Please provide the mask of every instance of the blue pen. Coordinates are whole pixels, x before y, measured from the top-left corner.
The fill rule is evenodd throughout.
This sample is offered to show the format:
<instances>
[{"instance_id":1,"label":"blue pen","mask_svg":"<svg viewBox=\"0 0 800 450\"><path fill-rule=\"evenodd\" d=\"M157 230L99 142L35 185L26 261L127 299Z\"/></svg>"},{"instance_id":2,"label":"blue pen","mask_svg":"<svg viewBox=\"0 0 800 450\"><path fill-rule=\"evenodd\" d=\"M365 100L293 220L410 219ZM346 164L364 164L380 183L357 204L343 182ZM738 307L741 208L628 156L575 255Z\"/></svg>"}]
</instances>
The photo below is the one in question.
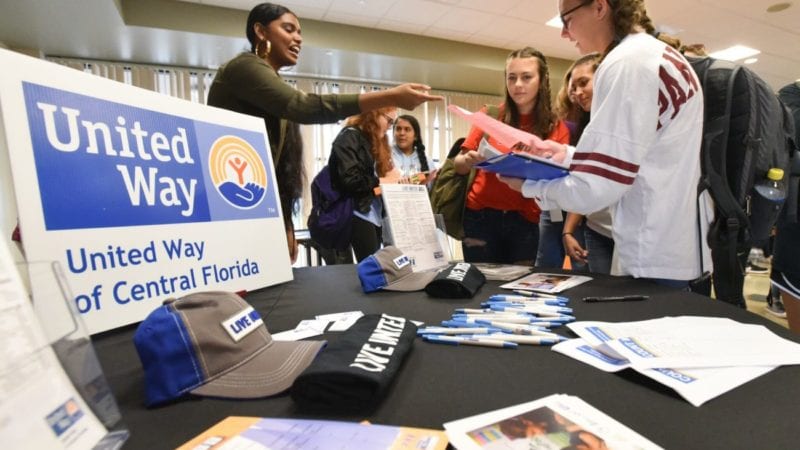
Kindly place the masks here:
<instances>
[{"instance_id":1,"label":"blue pen","mask_svg":"<svg viewBox=\"0 0 800 450\"><path fill-rule=\"evenodd\" d=\"M471 320L455 320L441 321L441 325L445 327L467 327L474 328L487 326L485 325L476 323L475 320L470 319Z\"/></svg>"},{"instance_id":2,"label":"blue pen","mask_svg":"<svg viewBox=\"0 0 800 450\"><path fill-rule=\"evenodd\" d=\"M503 331L498 328L489 326L483 327L427 327L418 329L417 334L419 336L426 335L439 334L452 335L458 334L491 333L493 332L498 333Z\"/></svg>"},{"instance_id":3,"label":"blue pen","mask_svg":"<svg viewBox=\"0 0 800 450\"><path fill-rule=\"evenodd\" d=\"M513 295L499 294L490 296L488 300L490 302L529 302L534 301L549 302L546 304L556 304L560 305L563 304L568 303L568 299L561 297L551 298L553 297L536 297Z\"/></svg>"},{"instance_id":4,"label":"blue pen","mask_svg":"<svg viewBox=\"0 0 800 450\"><path fill-rule=\"evenodd\" d=\"M453 311L456 313L463 314L476 313L478 313L476 314L489 312L491 310L488 307L480 309L472 308L457 308ZM481 306L483 307L483 303Z\"/></svg>"},{"instance_id":5,"label":"blue pen","mask_svg":"<svg viewBox=\"0 0 800 450\"><path fill-rule=\"evenodd\" d=\"M479 334L470 336L476 339L494 339L503 340L509 342L514 342L518 344L537 345L553 345L566 339L560 336L556 336L552 337L548 336L528 336L520 335L508 336L492 334L488 335Z\"/></svg>"},{"instance_id":6,"label":"blue pen","mask_svg":"<svg viewBox=\"0 0 800 450\"><path fill-rule=\"evenodd\" d=\"M510 312L516 311L521 312L537 313L541 312L564 313L568 314L573 312L572 308L558 306L540 305L542 306L512 305L508 306L504 305L492 305L491 308L493 311Z\"/></svg>"},{"instance_id":7,"label":"blue pen","mask_svg":"<svg viewBox=\"0 0 800 450\"><path fill-rule=\"evenodd\" d=\"M509 342L496 339L479 339L462 337L450 336L428 335L422 338L428 342L452 345L468 345L501 348L517 348L518 344L514 342Z\"/></svg>"},{"instance_id":8,"label":"blue pen","mask_svg":"<svg viewBox=\"0 0 800 450\"><path fill-rule=\"evenodd\" d=\"M532 299L524 300L502 299L497 299L495 300L490 300L488 301L481 304L483 307L484 303L489 307L493 305L537 305L560 306L566 306L567 302L562 301L553 299Z\"/></svg>"},{"instance_id":9,"label":"blue pen","mask_svg":"<svg viewBox=\"0 0 800 450\"><path fill-rule=\"evenodd\" d=\"M569 298L562 296L537 292L520 290L514 290L513 292L527 297L531 297L548 298L557 299L565 301L569 301Z\"/></svg>"}]
</instances>

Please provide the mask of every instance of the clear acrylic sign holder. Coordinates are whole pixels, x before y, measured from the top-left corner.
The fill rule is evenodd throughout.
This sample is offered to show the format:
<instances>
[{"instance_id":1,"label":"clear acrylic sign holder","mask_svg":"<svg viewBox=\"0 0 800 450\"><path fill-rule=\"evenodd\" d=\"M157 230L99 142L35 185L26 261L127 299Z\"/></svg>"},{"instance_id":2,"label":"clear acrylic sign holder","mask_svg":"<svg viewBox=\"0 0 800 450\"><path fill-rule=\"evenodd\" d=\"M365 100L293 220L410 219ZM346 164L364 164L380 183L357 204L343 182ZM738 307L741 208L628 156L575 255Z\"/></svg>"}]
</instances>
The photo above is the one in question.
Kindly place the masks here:
<instances>
[{"instance_id":1,"label":"clear acrylic sign holder","mask_svg":"<svg viewBox=\"0 0 800 450\"><path fill-rule=\"evenodd\" d=\"M91 449L100 450L109 450L121 448L129 434L122 421L122 417L113 394L103 372L89 335L75 306L68 282L58 262L30 262L19 266L24 281L26 274L34 311L44 331L46 342L54 352L64 371L87 406L105 428L108 433Z\"/></svg>"}]
</instances>

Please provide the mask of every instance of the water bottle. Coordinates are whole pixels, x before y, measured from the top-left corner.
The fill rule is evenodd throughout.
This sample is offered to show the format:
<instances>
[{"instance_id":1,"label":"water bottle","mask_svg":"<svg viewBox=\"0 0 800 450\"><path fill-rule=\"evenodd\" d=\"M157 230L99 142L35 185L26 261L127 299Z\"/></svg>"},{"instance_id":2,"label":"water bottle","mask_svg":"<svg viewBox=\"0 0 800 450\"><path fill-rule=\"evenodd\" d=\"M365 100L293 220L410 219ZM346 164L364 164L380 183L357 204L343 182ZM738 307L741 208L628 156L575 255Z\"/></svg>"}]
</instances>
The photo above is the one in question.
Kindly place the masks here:
<instances>
[{"instance_id":1,"label":"water bottle","mask_svg":"<svg viewBox=\"0 0 800 450\"><path fill-rule=\"evenodd\" d=\"M772 168L767 172L767 177L754 185L755 196L753 194L750 219L751 225L751 238L754 243L764 242L768 240L770 235L771 230L777 219L786 197L786 187L783 180L784 176L784 170L777 168Z\"/></svg>"}]
</instances>

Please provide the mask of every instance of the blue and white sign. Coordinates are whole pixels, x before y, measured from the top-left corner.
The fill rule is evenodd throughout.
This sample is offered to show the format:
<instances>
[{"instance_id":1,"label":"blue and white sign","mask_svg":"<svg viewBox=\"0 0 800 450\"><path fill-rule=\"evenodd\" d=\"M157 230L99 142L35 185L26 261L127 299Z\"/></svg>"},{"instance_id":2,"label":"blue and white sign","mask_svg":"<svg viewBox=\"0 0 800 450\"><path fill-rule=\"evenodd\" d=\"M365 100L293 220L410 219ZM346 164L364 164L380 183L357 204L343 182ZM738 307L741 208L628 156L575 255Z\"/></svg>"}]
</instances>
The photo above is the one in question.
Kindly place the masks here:
<instances>
[{"instance_id":1,"label":"blue and white sign","mask_svg":"<svg viewBox=\"0 0 800 450\"><path fill-rule=\"evenodd\" d=\"M238 290L253 289L290 280L292 275L268 140L262 119L196 104L104 79L47 62L0 50L0 63L8 69L0 82L0 100L6 141L0 145L2 164L10 165L17 208L5 206L3 215L19 217L27 261L61 261L75 296L76 305L92 333L139 321L167 298L210 289ZM4 181L3 190L13 189Z\"/></svg>"}]
</instances>

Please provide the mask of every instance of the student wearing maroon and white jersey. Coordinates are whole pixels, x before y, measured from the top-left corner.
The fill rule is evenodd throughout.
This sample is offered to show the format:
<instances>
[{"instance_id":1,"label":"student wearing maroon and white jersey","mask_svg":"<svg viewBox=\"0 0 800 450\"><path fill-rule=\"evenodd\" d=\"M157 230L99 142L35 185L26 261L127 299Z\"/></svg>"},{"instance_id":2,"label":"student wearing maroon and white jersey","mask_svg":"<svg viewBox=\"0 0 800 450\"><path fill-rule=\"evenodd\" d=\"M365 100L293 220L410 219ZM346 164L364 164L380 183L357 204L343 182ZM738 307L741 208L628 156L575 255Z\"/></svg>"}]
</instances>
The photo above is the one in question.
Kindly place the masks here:
<instances>
[{"instance_id":1,"label":"student wearing maroon and white jersey","mask_svg":"<svg viewBox=\"0 0 800 450\"><path fill-rule=\"evenodd\" d=\"M708 250L698 228L697 186L700 175L700 148L703 124L703 99L699 81L688 63L680 53L650 35L655 30L642 0L558 0L563 27L561 36L573 42L581 53L602 52L603 58L595 74L591 120L575 148L547 140L532 151L570 165L571 175L552 181L502 179L525 196L535 198L542 209L561 209L586 214L611 206L613 210L613 237L616 244L617 263L611 272L652 279L662 284L687 289L689 281L701 275L700 252L707 256ZM710 268L710 258L706 258L703 268Z\"/></svg>"}]
</instances>

